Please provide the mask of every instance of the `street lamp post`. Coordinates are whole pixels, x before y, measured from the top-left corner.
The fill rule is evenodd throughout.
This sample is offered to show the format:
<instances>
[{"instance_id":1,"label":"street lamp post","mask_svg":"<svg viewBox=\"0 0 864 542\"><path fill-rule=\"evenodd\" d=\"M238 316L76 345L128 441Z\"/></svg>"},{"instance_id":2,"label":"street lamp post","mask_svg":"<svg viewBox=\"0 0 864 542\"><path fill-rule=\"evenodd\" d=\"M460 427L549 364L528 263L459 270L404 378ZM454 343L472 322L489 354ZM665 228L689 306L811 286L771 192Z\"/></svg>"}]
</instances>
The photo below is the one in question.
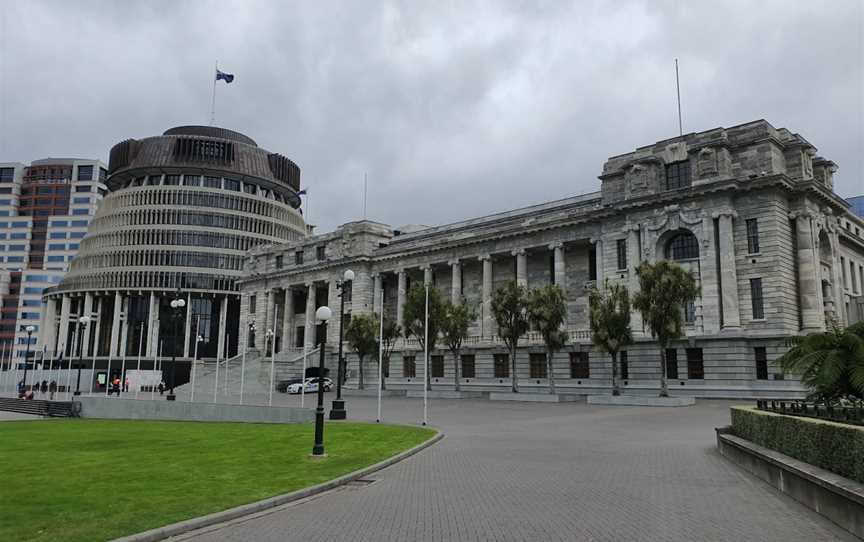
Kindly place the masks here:
<instances>
[{"instance_id":1,"label":"street lamp post","mask_svg":"<svg viewBox=\"0 0 864 542\"><path fill-rule=\"evenodd\" d=\"M174 325L175 338L174 347L172 350L172 364L170 377L169 392L166 398L169 401L175 401L174 389L176 370L176 361L178 345L179 331L179 325L180 319L183 314L183 309L186 304L185 300L181 298L170 301L170 306L174 311L171 316L175 320Z\"/></svg>"},{"instance_id":2,"label":"street lamp post","mask_svg":"<svg viewBox=\"0 0 864 542\"><path fill-rule=\"evenodd\" d=\"M248 348L249 338L250 334L254 334L257 328L254 320L248 324L248 333L246 334L242 353L241 366L241 374L240 397L240 403L242 406L243 401L245 378L245 368L246 352ZM239 339L238 344L239 346Z\"/></svg>"},{"instance_id":3,"label":"street lamp post","mask_svg":"<svg viewBox=\"0 0 864 542\"><path fill-rule=\"evenodd\" d=\"M77 367L76 389L73 395L77 396L81 395L80 388L81 370L83 362L83 357L84 353L82 351L79 357ZM79 329L78 333L79 337L79 345L81 341L80 337L82 336L80 329L82 325L86 331L91 320L90 316L84 315L79 318L77 324Z\"/></svg>"},{"instance_id":4,"label":"street lamp post","mask_svg":"<svg viewBox=\"0 0 864 542\"><path fill-rule=\"evenodd\" d=\"M337 375L337 394L336 399L332 401L330 416L330 420L343 420L347 418L347 410L345 407L345 402L342 398L341 392L346 370L343 354L343 330L346 284L349 289L355 277L354 272L349 269L344 272L343 281L339 282L336 286L340 291L340 309L339 332Z\"/></svg>"},{"instance_id":5,"label":"street lamp post","mask_svg":"<svg viewBox=\"0 0 864 542\"><path fill-rule=\"evenodd\" d=\"M265 336L265 355L267 352L267 345L270 344L270 353L271 361L270 380L269 389L268 406L272 406L272 402L274 385L275 359L275 334L273 329L267 329Z\"/></svg>"},{"instance_id":6,"label":"street lamp post","mask_svg":"<svg viewBox=\"0 0 864 542\"><path fill-rule=\"evenodd\" d=\"M312 452L312 456L321 457L325 455L323 440L324 426L324 407L323 402L324 398L323 391L324 386L322 381L325 365L325 356L326 334L321 335L325 335L322 339L319 346L320 350L317 393L317 405L315 419L315 439ZM317 309L316 314L316 320L322 324L326 324L332 315L332 311L326 306L322 306ZM305 387L305 381L300 385Z\"/></svg>"},{"instance_id":7,"label":"street lamp post","mask_svg":"<svg viewBox=\"0 0 864 542\"><path fill-rule=\"evenodd\" d=\"M26 392L26 383L28 367L28 361L30 350L31 337L36 328L32 325L25 326L25 330L27 333L27 344L25 352L24 367L24 371L22 383L23 383L22 389Z\"/></svg>"}]
</instances>

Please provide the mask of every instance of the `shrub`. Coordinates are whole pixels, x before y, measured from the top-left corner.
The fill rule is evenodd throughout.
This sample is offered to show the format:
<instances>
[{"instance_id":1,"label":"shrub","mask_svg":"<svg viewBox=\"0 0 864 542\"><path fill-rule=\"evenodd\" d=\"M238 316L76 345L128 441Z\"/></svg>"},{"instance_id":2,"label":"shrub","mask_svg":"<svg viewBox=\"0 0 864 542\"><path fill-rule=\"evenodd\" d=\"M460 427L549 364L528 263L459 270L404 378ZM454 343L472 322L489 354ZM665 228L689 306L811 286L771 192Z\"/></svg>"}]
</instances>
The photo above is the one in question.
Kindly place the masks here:
<instances>
[{"instance_id":1,"label":"shrub","mask_svg":"<svg viewBox=\"0 0 864 542\"><path fill-rule=\"evenodd\" d=\"M732 427L732 434L759 445L864 484L864 428L835 422L777 414L758 410L754 407L733 407L731 411Z\"/></svg>"}]
</instances>

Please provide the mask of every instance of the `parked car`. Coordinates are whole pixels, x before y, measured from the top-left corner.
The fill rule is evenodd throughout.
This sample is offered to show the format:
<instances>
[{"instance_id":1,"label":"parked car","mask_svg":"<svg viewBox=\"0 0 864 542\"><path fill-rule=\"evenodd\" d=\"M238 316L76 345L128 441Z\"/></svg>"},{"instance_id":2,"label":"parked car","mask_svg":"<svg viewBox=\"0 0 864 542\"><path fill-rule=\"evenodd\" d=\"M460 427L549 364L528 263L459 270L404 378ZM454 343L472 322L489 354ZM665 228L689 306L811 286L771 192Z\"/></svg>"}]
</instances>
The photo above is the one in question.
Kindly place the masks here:
<instances>
[{"instance_id":1,"label":"parked car","mask_svg":"<svg viewBox=\"0 0 864 542\"><path fill-rule=\"evenodd\" d=\"M282 380L278 381L275 387L276 391L283 393L286 393L289 386L293 384L298 384L302 382L302 378L291 378L293 379Z\"/></svg>"},{"instance_id":2,"label":"parked car","mask_svg":"<svg viewBox=\"0 0 864 542\"><path fill-rule=\"evenodd\" d=\"M316 377L312 378L307 378L302 385L305 387L305 393L313 393L318 391L319 382L322 385L325 392L329 392L332 388L333 384L332 380L328 378L319 378ZM287 388L287 392L291 394L297 394L301 393L301 383L297 382L289 385Z\"/></svg>"}]
</instances>

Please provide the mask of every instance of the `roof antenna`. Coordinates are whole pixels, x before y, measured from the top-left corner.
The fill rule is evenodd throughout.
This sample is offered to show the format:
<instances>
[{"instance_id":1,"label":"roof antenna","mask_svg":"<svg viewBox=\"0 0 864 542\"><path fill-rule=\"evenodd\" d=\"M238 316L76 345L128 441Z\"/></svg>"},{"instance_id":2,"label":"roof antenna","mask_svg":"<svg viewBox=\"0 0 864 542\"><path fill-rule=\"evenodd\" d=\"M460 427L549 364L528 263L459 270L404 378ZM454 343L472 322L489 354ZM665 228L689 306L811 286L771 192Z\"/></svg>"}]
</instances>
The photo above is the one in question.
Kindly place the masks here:
<instances>
[{"instance_id":1,"label":"roof antenna","mask_svg":"<svg viewBox=\"0 0 864 542\"><path fill-rule=\"evenodd\" d=\"M679 130L679 135L683 137L683 128L681 112L680 87L679 76L678 64L678 60L679 59L675 58L676 85L678 110Z\"/></svg>"}]
</instances>

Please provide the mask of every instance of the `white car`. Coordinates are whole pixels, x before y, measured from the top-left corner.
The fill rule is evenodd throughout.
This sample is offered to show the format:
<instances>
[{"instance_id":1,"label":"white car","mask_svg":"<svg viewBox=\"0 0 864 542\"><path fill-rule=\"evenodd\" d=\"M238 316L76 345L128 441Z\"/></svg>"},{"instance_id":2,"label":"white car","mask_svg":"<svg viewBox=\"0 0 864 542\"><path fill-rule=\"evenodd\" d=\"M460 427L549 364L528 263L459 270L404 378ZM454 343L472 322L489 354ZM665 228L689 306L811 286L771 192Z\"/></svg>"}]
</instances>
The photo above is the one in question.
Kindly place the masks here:
<instances>
[{"instance_id":1,"label":"white car","mask_svg":"<svg viewBox=\"0 0 864 542\"><path fill-rule=\"evenodd\" d=\"M318 391L319 382L322 383L324 392L328 392L332 389L333 383L331 379L325 378L312 377L307 379L302 383L305 388L305 393L313 393ZM292 383L287 388L287 393L292 394L301 394L301 383Z\"/></svg>"}]
</instances>

